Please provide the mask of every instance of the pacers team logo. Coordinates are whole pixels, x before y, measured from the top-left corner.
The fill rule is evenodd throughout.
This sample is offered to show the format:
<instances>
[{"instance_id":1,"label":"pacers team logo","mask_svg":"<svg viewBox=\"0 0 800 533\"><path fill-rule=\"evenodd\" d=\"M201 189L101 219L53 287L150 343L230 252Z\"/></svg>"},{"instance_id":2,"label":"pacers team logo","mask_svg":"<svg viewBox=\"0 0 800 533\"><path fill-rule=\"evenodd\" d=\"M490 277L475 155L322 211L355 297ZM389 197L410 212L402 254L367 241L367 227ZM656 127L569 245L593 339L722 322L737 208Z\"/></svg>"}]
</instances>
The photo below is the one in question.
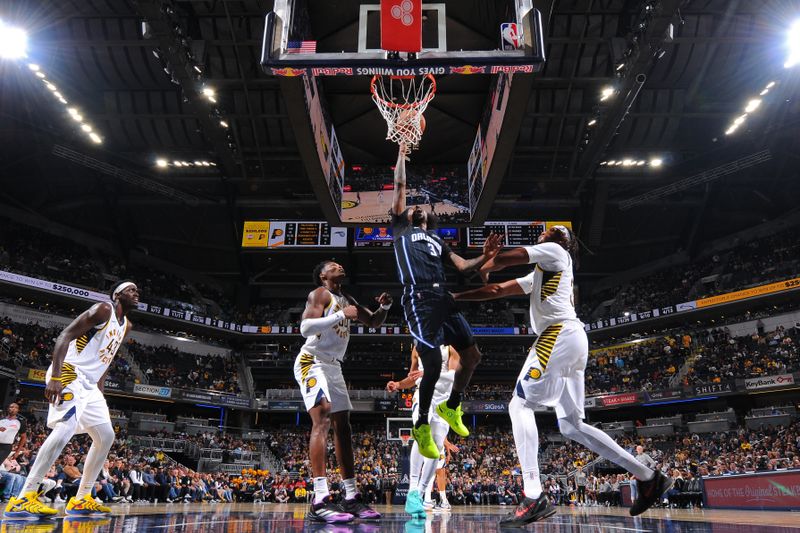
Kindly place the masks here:
<instances>
[{"instance_id":1,"label":"pacers team logo","mask_svg":"<svg viewBox=\"0 0 800 533\"><path fill-rule=\"evenodd\" d=\"M537 368L535 367L531 367L527 375L527 377L534 379L538 379L542 376L542 372Z\"/></svg>"},{"instance_id":2,"label":"pacers team logo","mask_svg":"<svg viewBox=\"0 0 800 533\"><path fill-rule=\"evenodd\" d=\"M355 201L349 200L342 200L341 205L342 209L350 209L354 208L358 205Z\"/></svg>"},{"instance_id":3,"label":"pacers team logo","mask_svg":"<svg viewBox=\"0 0 800 533\"><path fill-rule=\"evenodd\" d=\"M306 382L307 392L310 392L312 388L316 386L317 382L317 378L311 377Z\"/></svg>"},{"instance_id":4,"label":"pacers team logo","mask_svg":"<svg viewBox=\"0 0 800 533\"><path fill-rule=\"evenodd\" d=\"M74 398L74 394L70 392L65 392L60 397L62 402L68 402L73 400Z\"/></svg>"}]
</instances>

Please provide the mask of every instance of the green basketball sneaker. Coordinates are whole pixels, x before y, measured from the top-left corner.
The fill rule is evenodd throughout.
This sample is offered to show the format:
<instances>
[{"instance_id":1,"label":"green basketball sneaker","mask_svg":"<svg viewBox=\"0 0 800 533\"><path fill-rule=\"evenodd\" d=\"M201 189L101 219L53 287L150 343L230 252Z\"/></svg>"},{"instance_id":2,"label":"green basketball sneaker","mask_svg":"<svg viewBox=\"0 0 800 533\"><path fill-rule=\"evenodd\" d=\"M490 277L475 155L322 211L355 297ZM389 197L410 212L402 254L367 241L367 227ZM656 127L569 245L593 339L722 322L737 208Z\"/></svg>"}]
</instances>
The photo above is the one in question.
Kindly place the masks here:
<instances>
[{"instance_id":1,"label":"green basketball sneaker","mask_svg":"<svg viewBox=\"0 0 800 533\"><path fill-rule=\"evenodd\" d=\"M450 428L457 434L463 437L467 437L469 435L469 431L462 421L463 411L460 403L455 409L448 408L446 401L436 406L436 413L449 424Z\"/></svg>"},{"instance_id":2,"label":"green basketball sneaker","mask_svg":"<svg viewBox=\"0 0 800 533\"><path fill-rule=\"evenodd\" d=\"M412 428L412 436L418 446L419 451L422 456L431 459L437 459L441 456L439 450L432 437L430 424L423 424L416 428Z\"/></svg>"}]
</instances>

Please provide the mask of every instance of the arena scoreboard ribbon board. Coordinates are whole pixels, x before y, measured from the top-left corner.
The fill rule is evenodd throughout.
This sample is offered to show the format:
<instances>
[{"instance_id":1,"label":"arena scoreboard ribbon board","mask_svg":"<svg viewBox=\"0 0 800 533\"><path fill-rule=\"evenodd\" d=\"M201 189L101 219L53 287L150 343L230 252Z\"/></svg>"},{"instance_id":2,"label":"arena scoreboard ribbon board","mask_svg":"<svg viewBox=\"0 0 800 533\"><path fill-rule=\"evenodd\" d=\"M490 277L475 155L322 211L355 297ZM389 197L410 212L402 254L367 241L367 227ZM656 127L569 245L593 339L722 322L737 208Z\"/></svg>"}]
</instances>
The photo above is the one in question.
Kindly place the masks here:
<instances>
[{"instance_id":1,"label":"arena scoreboard ribbon board","mask_svg":"<svg viewBox=\"0 0 800 533\"><path fill-rule=\"evenodd\" d=\"M245 221L242 242L242 247L267 249L292 248L347 247L347 229L343 227L336 227L324 222L300 221Z\"/></svg>"},{"instance_id":2,"label":"arena scoreboard ribbon board","mask_svg":"<svg viewBox=\"0 0 800 533\"><path fill-rule=\"evenodd\" d=\"M492 233L501 234L503 245L509 247L530 246L536 244L539 235L552 226L559 225L572 229L571 221L499 221L495 222L487 221L484 225L477 227L467 227L467 246L474 248L482 247L487 237Z\"/></svg>"}]
</instances>

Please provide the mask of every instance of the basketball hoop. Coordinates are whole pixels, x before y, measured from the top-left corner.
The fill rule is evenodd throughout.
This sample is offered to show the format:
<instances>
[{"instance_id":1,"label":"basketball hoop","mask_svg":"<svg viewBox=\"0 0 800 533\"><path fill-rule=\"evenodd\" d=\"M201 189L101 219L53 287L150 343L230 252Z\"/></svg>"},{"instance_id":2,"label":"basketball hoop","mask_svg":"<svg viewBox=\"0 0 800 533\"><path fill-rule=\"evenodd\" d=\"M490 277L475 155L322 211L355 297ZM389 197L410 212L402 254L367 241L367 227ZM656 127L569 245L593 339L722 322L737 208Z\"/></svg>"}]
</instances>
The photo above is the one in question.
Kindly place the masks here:
<instances>
[{"instance_id":1,"label":"basketball hoop","mask_svg":"<svg viewBox=\"0 0 800 533\"><path fill-rule=\"evenodd\" d=\"M408 444L410 440L411 436L410 434L401 434L400 437L402 444L403 447L408 447Z\"/></svg>"},{"instance_id":2,"label":"basketball hoop","mask_svg":"<svg viewBox=\"0 0 800 533\"><path fill-rule=\"evenodd\" d=\"M423 114L436 92L436 81L432 74L427 74L419 78L412 76L388 76L374 75L371 81L370 88L372 98L388 125L386 139L404 145L407 153L417 148L425 127Z\"/></svg>"}]
</instances>

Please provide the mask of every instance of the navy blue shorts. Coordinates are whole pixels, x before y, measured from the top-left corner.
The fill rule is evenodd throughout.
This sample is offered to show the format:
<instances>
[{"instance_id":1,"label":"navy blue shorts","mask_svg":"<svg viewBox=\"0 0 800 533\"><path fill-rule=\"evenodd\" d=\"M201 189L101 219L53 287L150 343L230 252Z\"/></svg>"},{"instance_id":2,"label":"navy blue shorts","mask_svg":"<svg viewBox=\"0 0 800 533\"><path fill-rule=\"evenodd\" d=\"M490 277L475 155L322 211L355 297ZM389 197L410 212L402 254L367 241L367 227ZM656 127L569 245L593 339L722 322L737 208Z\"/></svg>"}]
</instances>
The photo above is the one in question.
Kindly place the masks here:
<instances>
[{"instance_id":1,"label":"navy blue shorts","mask_svg":"<svg viewBox=\"0 0 800 533\"><path fill-rule=\"evenodd\" d=\"M437 287L427 288L421 288L417 287L412 291L411 287L405 287L401 301L410 333L415 340L419 351L424 348L435 349L442 345L452 346L456 351L461 351L475 344L471 329L465 318L458 310L456 304L451 295L446 289Z\"/></svg>"}]
</instances>

